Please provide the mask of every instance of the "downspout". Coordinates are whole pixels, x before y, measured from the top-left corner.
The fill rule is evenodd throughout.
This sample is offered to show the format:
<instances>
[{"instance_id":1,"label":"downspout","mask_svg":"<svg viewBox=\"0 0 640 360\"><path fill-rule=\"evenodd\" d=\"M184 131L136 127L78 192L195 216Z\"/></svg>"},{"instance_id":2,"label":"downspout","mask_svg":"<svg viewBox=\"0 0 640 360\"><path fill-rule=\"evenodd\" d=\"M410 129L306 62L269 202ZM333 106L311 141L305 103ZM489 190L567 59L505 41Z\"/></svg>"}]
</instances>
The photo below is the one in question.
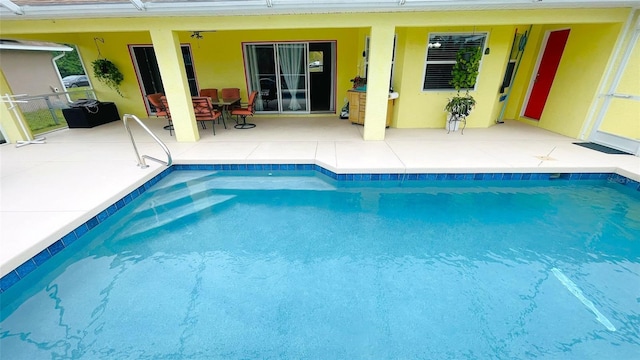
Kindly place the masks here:
<instances>
[{"instance_id":1,"label":"downspout","mask_svg":"<svg viewBox=\"0 0 640 360\"><path fill-rule=\"evenodd\" d=\"M61 54L52 58L52 62L53 66L56 71L60 85L61 83L64 87L64 84L62 78L56 63L57 60L65 56L65 54L67 53L63 52ZM67 97L67 101L71 102L71 100L69 96L69 94L64 95ZM59 92L55 90L57 88L53 88L55 89L51 89L55 92ZM65 92L66 94L66 90L65 88Z\"/></svg>"},{"instance_id":2,"label":"downspout","mask_svg":"<svg viewBox=\"0 0 640 360\"><path fill-rule=\"evenodd\" d=\"M530 25L529 29L522 37L519 42L518 47L518 59L514 71L512 75L512 83L507 92L503 101L502 108L498 117L496 121L497 124L505 123L503 119L506 108L510 94L513 88L513 82L515 82L516 76L523 56L524 50L528 41L528 37L532 29L532 25Z\"/></svg>"}]
</instances>

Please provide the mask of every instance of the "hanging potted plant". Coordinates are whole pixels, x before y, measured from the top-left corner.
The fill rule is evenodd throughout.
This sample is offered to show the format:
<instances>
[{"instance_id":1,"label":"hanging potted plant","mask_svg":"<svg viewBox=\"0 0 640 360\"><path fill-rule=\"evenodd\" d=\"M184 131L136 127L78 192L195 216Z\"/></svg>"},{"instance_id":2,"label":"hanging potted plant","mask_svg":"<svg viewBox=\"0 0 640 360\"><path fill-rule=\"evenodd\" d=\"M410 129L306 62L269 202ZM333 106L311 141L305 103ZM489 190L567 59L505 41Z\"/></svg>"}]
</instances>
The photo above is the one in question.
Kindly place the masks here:
<instances>
[{"instance_id":1,"label":"hanging potted plant","mask_svg":"<svg viewBox=\"0 0 640 360\"><path fill-rule=\"evenodd\" d=\"M482 49L479 47L472 47L468 48L461 48L456 55L456 63L452 70L453 79L449 82L454 87L457 92L456 96L449 98L444 110L448 113L446 124L446 128L448 131L456 131L459 127L460 122L464 121L466 125L466 118L471 112L476 104L476 100L469 94L469 90L475 86L476 80L478 75L479 65L482 55ZM464 88L465 94L461 96L460 92Z\"/></svg>"},{"instance_id":2,"label":"hanging potted plant","mask_svg":"<svg viewBox=\"0 0 640 360\"><path fill-rule=\"evenodd\" d=\"M98 80L102 82L110 88L114 90L122 97L124 97L119 88L120 83L122 82L124 78L123 75L116 66L110 61L106 59L98 59L92 62L93 68L93 74Z\"/></svg>"}]
</instances>

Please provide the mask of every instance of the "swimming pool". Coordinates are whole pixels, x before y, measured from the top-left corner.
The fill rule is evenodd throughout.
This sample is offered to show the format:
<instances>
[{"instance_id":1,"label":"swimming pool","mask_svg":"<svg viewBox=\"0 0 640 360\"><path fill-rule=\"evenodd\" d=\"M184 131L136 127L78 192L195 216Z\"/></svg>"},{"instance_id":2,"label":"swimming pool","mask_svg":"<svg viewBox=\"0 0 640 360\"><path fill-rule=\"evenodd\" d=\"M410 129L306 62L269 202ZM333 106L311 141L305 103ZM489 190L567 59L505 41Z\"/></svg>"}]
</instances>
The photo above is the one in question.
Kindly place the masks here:
<instances>
[{"instance_id":1,"label":"swimming pool","mask_svg":"<svg viewBox=\"0 0 640 360\"><path fill-rule=\"evenodd\" d=\"M470 359L499 358L630 358L640 350L638 305L640 276L640 199L637 191L606 180L478 181L418 181L367 181L367 176L336 181L313 172L247 172L174 171L99 225L3 293L0 341L3 358L247 358L404 358Z\"/></svg>"}]
</instances>

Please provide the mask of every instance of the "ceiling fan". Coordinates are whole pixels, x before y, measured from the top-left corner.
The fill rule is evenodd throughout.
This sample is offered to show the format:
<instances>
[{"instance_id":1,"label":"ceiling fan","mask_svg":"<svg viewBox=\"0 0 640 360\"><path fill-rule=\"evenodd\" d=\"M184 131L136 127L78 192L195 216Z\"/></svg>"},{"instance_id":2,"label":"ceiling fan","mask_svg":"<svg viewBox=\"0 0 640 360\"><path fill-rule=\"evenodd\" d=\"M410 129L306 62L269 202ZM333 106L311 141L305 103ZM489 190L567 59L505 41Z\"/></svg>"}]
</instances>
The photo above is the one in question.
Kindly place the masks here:
<instances>
[{"instance_id":1,"label":"ceiling fan","mask_svg":"<svg viewBox=\"0 0 640 360\"><path fill-rule=\"evenodd\" d=\"M198 39L202 39L203 37L204 36L200 33L209 32L216 32L216 30L206 30L204 31L192 31L192 34L189 36L192 38Z\"/></svg>"}]
</instances>

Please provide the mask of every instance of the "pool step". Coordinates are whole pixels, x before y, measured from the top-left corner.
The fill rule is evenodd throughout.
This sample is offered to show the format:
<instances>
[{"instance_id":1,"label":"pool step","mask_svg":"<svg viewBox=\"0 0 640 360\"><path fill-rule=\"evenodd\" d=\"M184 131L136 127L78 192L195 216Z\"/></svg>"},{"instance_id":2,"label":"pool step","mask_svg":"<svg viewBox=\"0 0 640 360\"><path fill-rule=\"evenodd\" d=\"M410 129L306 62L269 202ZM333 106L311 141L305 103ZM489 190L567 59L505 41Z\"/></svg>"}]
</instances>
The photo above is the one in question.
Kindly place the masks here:
<instances>
[{"instance_id":1,"label":"pool step","mask_svg":"<svg viewBox=\"0 0 640 360\"><path fill-rule=\"evenodd\" d=\"M196 198L202 196L209 196L211 191L229 192L230 190L234 192L256 190L315 190L324 191L335 190L335 187L318 178L310 177L306 178L283 176L257 176L251 177L229 176L223 176L208 173L203 176L193 176L169 183L165 184L158 184L162 187L154 188L152 192L148 192L148 196L151 198L146 206L137 208L136 211L141 212L150 208L182 201L191 201L192 198Z\"/></svg>"},{"instance_id":2,"label":"pool step","mask_svg":"<svg viewBox=\"0 0 640 360\"><path fill-rule=\"evenodd\" d=\"M218 174L209 178L201 178L198 180L213 189L222 190L305 190L332 191L336 189L335 186L319 178L311 176L306 177L294 176L223 176Z\"/></svg>"},{"instance_id":3,"label":"pool step","mask_svg":"<svg viewBox=\"0 0 640 360\"><path fill-rule=\"evenodd\" d=\"M152 187L149 191L153 193L160 192L175 188L177 186L195 186L201 183L214 179L219 176L217 172L207 171L178 171L173 173L170 177L163 179Z\"/></svg>"},{"instance_id":4,"label":"pool step","mask_svg":"<svg viewBox=\"0 0 640 360\"><path fill-rule=\"evenodd\" d=\"M191 202L194 199L204 198L211 195L210 192L214 189L205 182L207 181L201 181L197 182L192 182L188 184L180 184L167 188L159 189L149 193L148 195L149 199L144 204L137 207L133 210L133 213L141 213L149 210L155 208Z\"/></svg>"},{"instance_id":5,"label":"pool step","mask_svg":"<svg viewBox=\"0 0 640 360\"><path fill-rule=\"evenodd\" d=\"M170 181L158 183L153 189L144 194L149 199L143 204L127 209L128 213L114 229L114 236L125 237L136 235L168 225L176 221L181 221L227 202L244 191L267 190L334 190L333 186L320 179L313 177L304 178L285 176L257 176L251 177L225 176L207 171L195 171L182 174L177 178L172 177Z\"/></svg>"},{"instance_id":6,"label":"pool step","mask_svg":"<svg viewBox=\"0 0 640 360\"><path fill-rule=\"evenodd\" d=\"M189 172L176 180L161 184L144 195L150 198L142 204L125 210L129 212L119 222L113 234L118 237L127 237L140 234L170 224L175 221L181 221L205 211L209 211L213 207L231 199L236 196L232 194L214 194L212 186L208 183L213 179L211 172Z\"/></svg>"},{"instance_id":7,"label":"pool step","mask_svg":"<svg viewBox=\"0 0 640 360\"><path fill-rule=\"evenodd\" d=\"M136 235L168 225L172 223L187 220L194 217L203 212L210 211L214 207L226 202L236 196L232 195L210 195L208 196L203 196L197 199L189 198L184 201L180 205L176 205L176 202L171 202L141 211L137 211L122 219L122 228L115 235L119 237L128 237Z\"/></svg>"}]
</instances>

